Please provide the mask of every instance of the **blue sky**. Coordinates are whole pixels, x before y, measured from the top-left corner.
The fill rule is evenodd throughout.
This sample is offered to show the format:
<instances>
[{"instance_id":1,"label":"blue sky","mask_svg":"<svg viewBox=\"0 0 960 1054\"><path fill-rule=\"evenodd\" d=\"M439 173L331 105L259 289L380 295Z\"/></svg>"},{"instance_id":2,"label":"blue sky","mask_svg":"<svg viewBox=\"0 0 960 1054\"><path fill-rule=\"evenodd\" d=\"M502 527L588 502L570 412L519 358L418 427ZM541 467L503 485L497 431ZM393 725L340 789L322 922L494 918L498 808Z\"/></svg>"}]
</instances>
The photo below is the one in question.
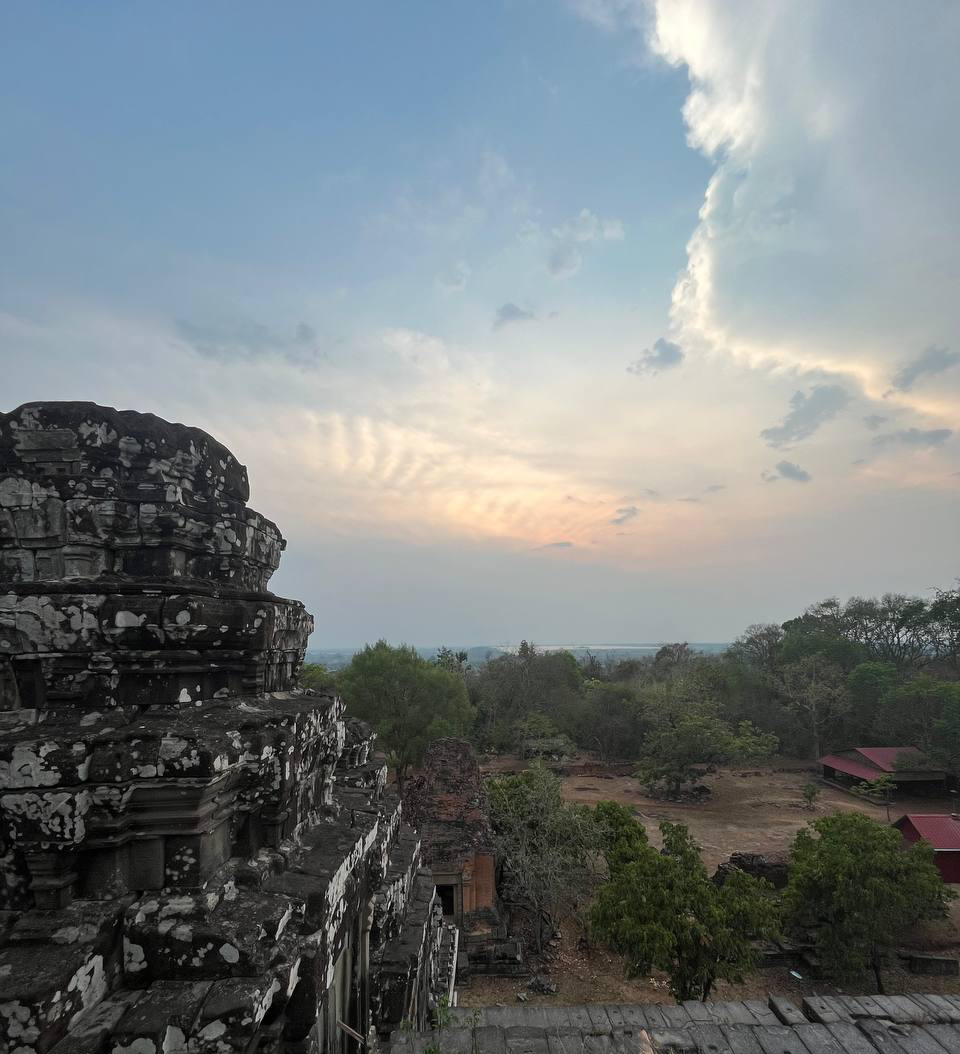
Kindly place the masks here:
<instances>
[{"instance_id":1,"label":"blue sky","mask_svg":"<svg viewBox=\"0 0 960 1054\"><path fill-rule=\"evenodd\" d=\"M291 543L274 585L316 612L318 647L385 637L417 643L731 638L749 622L785 619L824 595L947 587L957 574L958 240L956 105L960 10L953 3L852 0L839 11L825 0L491 0L490 4L10 4L0 15L0 238L0 359L4 409L35 398L83 398L151 411L209 429L250 466L254 506L280 523Z\"/></svg>"}]
</instances>

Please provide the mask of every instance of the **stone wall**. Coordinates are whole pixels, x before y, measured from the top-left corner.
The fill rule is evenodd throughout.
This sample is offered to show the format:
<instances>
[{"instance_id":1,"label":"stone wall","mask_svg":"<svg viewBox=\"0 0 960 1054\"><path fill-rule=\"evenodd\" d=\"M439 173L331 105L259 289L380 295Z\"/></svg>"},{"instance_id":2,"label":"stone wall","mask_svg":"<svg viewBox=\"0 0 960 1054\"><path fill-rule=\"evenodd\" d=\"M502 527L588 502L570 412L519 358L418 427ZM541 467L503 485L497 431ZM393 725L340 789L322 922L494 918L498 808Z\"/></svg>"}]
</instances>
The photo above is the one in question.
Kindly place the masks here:
<instances>
[{"instance_id":1,"label":"stone wall","mask_svg":"<svg viewBox=\"0 0 960 1054\"><path fill-rule=\"evenodd\" d=\"M363 1036L373 1026L386 1032L405 1018L422 1027L450 980L439 968L445 931L417 836L403 821L399 802L385 793L386 770L372 755L373 736L363 723L345 720L340 699L295 688L312 619L301 605L266 591L285 544L276 526L247 507L247 472L226 448L198 429L84 403L32 404L0 417L0 943L0 1051L151 1054L357 1050L341 1023Z\"/></svg>"},{"instance_id":2,"label":"stone wall","mask_svg":"<svg viewBox=\"0 0 960 1054\"><path fill-rule=\"evenodd\" d=\"M423 836L425 862L430 866L435 884L451 891L454 918L462 933L463 952L488 972L496 972L498 946L506 942L506 928L496 887L496 863L486 790L473 746L463 741L448 738L435 741L427 751L420 774L408 783L404 796L405 812ZM511 941L507 956L515 970L517 956L517 943Z\"/></svg>"}]
</instances>

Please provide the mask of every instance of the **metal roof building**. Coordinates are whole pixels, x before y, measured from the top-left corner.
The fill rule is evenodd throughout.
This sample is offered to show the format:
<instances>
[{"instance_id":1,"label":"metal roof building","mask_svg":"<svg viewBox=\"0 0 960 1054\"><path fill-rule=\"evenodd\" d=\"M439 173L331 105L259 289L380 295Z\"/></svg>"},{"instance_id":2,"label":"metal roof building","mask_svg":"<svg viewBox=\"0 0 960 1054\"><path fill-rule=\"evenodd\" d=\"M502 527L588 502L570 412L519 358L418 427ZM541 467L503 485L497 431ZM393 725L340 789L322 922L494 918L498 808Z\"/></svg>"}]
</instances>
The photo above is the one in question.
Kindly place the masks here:
<instances>
[{"instance_id":1,"label":"metal roof building","mask_svg":"<svg viewBox=\"0 0 960 1054\"><path fill-rule=\"evenodd\" d=\"M925 755L914 746L894 746L890 747L853 747L819 758L825 778L844 782L873 780L885 775L890 776L897 785L909 785L909 789L925 793L942 790L946 774L943 769L933 767Z\"/></svg>"},{"instance_id":2,"label":"metal roof building","mask_svg":"<svg viewBox=\"0 0 960 1054\"><path fill-rule=\"evenodd\" d=\"M922 839L933 847L936 864L945 882L960 883L960 819L950 814L906 814L893 824L899 829L906 843L911 844Z\"/></svg>"}]
</instances>

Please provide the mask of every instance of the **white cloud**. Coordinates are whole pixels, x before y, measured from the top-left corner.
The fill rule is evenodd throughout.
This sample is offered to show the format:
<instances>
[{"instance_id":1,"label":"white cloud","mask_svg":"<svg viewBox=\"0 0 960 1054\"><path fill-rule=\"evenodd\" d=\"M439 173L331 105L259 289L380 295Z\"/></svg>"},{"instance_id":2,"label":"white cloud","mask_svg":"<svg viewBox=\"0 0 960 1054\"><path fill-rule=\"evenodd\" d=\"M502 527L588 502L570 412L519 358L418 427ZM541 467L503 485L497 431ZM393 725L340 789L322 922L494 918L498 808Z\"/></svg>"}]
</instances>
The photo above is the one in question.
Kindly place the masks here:
<instances>
[{"instance_id":1,"label":"white cloud","mask_svg":"<svg viewBox=\"0 0 960 1054\"><path fill-rule=\"evenodd\" d=\"M688 68L692 86L684 108L690 143L717 161L690 244L688 266L674 294L674 318L688 341L698 338L705 347L739 351L751 360L842 371L856 377L876 396L891 365L901 362L906 349L955 333L960 319L953 285L958 263L958 239L944 230L945 221L955 214L955 176L960 158L957 137L950 133L960 92L960 68L954 59L960 42L960 5L918 7L893 0L855 0L839 5L827 0L771 4L764 0L657 0L650 47L668 62Z\"/></svg>"},{"instance_id":2,"label":"white cloud","mask_svg":"<svg viewBox=\"0 0 960 1054\"><path fill-rule=\"evenodd\" d=\"M949 344L960 327L960 302L953 291L960 262L955 183L960 163L960 139L953 132L960 89L960 4L906 4L898 0L783 0L571 0L586 20L609 31L642 33L651 53L688 72L691 87L683 109L690 145L716 162L688 248L688 263L674 290L672 313L675 328L687 349L733 354L754 365L845 374L876 399L887 389L887 380L918 348ZM960 408L959 370L934 392L914 393L909 372L893 394L900 404L946 420Z\"/></svg>"},{"instance_id":3,"label":"white cloud","mask_svg":"<svg viewBox=\"0 0 960 1054\"><path fill-rule=\"evenodd\" d=\"M551 230L548 245L547 268L550 274L559 278L569 277L578 272L583 262L582 246L599 242L624 240L625 234L622 222L616 218L603 219L585 207L574 217L558 225ZM525 226L526 236L530 234L530 228Z\"/></svg>"},{"instance_id":4,"label":"white cloud","mask_svg":"<svg viewBox=\"0 0 960 1054\"><path fill-rule=\"evenodd\" d=\"M622 222L617 219L602 219L585 207L578 215L554 228L553 237L559 241L586 243L597 241L622 240L625 236Z\"/></svg>"}]
</instances>

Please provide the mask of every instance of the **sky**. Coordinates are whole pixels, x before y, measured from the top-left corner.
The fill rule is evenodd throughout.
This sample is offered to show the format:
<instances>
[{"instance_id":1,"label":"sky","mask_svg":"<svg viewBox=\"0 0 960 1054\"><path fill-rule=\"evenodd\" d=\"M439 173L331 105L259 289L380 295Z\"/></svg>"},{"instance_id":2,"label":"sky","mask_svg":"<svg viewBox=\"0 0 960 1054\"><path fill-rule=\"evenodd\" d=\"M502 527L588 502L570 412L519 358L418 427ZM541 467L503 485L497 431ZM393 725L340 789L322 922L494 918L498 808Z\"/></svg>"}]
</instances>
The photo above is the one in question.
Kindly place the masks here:
<instances>
[{"instance_id":1,"label":"sky","mask_svg":"<svg viewBox=\"0 0 960 1054\"><path fill-rule=\"evenodd\" d=\"M312 647L350 646L381 638L421 645L731 640L751 623L787 620L821 598L949 588L957 578L960 376L960 136L960 3L939 0L515 0L260 4L243 0L50 3L0 7L0 409L33 400L86 399L206 428L249 466L253 507L279 523L289 546L271 587L305 602L317 619Z\"/></svg>"}]
</instances>

